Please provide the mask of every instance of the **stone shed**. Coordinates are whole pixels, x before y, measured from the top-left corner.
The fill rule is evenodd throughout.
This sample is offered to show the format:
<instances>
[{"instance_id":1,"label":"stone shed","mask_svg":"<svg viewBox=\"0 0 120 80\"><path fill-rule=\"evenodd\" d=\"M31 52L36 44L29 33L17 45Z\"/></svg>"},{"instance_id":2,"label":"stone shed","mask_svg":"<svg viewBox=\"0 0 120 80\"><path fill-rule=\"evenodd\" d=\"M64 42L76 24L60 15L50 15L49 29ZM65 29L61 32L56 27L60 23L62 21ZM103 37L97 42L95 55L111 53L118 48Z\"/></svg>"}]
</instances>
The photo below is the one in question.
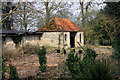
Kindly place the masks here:
<instances>
[{"instance_id":1,"label":"stone shed","mask_svg":"<svg viewBox=\"0 0 120 80\"><path fill-rule=\"evenodd\" d=\"M2 47L5 49L10 49L8 50L16 49L17 46L23 46L23 48L26 44L35 45L39 46L40 42L39 44L40 40L40 39L42 35L42 33L40 32L36 33L38 32L32 32L24 31L10 30L0 30L0 34L2 38Z\"/></svg>"},{"instance_id":2,"label":"stone shed","mask_svg":"<svg viewBox=\"0 0 120 80\"><path fill-rule=\"evenodd\" d=\"M25 32L24 31L10 30L0 30L0 35L2 38L2 47L4 47L4 49L16 49L16 46L13 40L13 38L20 36L23 36Z\"/></svg>"},{"instance_id":3,"label":"stone shed","mask_svg":"<svg viewBox=\"0 0 120 80\"><path fill-rule=\"evenodd\" d=\"M43 26L35 32L22 31L12 30L0 30L0 33L2 37L2 42L4 47L11 49L16 49L16 41L19 46L25 46L27 44L38 46L45 46L45 47L47 46L63 48L63 47L66 48L75 47L79 47L79 43L78 45L79 42L81 46L84 46L84 33L82 29L75 24L71 22L71 21L66 18L63 19L61 18L54 17L49 23Z\"/></svg>"},{"instance_id":4,"label":"stone shed","mask_svg":"<svg viewBox=\"0 0 120 80\"><path fill-rule=\"evenodd\" d=\"M78 45L79 42L81 46L84 46L84 33L82 29L75 24L70 21L70 20L66 18L62 19L64 18L60 18L54 17L49 23L43 26L39 29L38 28L37 32L43 32L42 36L40 40L40 45L45 46L60 47L62 48L63 46L67 48L74 47L79 47L79 43Z\"/></svg>"}]
</instances>

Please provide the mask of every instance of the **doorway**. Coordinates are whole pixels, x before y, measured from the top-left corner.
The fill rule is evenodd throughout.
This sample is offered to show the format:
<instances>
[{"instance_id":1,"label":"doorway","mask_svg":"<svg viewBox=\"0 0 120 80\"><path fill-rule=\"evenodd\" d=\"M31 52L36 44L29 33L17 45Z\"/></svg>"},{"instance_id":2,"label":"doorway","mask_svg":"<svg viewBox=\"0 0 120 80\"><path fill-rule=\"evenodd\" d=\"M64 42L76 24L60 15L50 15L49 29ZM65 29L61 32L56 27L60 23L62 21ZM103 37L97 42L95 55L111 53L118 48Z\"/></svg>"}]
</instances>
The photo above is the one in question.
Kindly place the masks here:
<instances>
[{"instance_id":1,"label":"doorway","mask_svg":"<svg viewBox=\"0 0 120 80\"><path fill-rule=\"evenodd\" d=\"M75 40L76 32L70 32L70 42L71 48L74 48L75 46Z\"/></svg>"}]
</instances>

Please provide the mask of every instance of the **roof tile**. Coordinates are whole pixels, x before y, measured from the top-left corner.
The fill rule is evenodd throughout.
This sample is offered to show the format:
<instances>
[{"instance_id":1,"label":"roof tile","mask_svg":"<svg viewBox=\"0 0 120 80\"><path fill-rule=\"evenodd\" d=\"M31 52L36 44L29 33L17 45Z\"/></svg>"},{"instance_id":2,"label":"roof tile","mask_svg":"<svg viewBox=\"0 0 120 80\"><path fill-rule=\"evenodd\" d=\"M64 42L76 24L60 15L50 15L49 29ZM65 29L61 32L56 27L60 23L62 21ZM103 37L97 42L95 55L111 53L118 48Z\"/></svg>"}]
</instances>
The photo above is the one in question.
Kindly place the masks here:
<instances>
[{"instance_id":1,"label":"roof tile","mask_svg":"<svg viewBox=\"0 0 120 80\"><path fill-rule=\"evenodd\" d=\"M38 28L37 32L48 31L68 31L73 32L80 31L84 31L82 29L75 24L70 21L69 19L65 18L64 19L60 18L54 17L54 19L53 19L47 24L43 26L39 29Z\"/></svg>"}]
</instances>

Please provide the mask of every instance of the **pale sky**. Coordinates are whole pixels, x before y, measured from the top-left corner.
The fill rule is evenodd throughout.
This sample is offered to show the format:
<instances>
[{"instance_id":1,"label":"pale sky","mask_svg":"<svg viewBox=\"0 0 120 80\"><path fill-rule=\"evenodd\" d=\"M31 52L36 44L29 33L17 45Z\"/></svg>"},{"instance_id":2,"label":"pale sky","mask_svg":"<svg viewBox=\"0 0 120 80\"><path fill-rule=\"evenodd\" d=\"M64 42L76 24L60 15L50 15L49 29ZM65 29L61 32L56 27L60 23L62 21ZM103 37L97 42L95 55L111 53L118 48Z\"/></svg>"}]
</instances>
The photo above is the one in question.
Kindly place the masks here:
<instances>
[{"instance_id":1,"label":"pale sky","mask_svg":"<svg viewBox=\"0 0 120 80\"><path fill-rule=\"evenodd\" d=\"M79 4L78 1L74 1L72 6L71 6L71 8L69 8L69 11L71 11L73 13L73 17L78 16L80 12L80 6ZM93 9L97 11L97 10L100 10L101 8L104 8L106 4L102 4L98 6L98 5L94 5L94 7L91 7L90 9ZM38 4L38 5L36 5L36 10L38 8L38 9L41 9L44 8L45 6L42 6ZM102 0L97 1L99 0L93 1L94 3L101 3ZM71 1L67 3L71 4ZM30 2L32 2L32 0L29 0ZM57 11L54 12L54 13ZM75 19L73 18L73 19ZM15 0L16 1L16 0ZM67 1L67 0L66 0ZM69 1L69 0L68 0ZM73 1L73 0L72 0ZM86 1L86 0L85 0ZM88 0L87 0L88 1Z\"/></svg>"}]
</instances>

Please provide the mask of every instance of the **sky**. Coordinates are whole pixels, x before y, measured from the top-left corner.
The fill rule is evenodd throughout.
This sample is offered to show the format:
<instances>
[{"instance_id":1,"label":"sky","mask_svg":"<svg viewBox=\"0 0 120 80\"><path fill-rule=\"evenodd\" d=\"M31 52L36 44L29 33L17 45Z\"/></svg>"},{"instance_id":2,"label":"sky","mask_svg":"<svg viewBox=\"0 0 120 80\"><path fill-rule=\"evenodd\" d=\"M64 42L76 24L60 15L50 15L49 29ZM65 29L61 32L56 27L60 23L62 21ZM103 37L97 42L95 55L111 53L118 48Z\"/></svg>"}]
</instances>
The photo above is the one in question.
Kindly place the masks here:
<instances>
[{"instance_id":1,"label":"sky","mask_svg":"<svg viewBox=\"0 0 120 80\"><path fill-rule=\"evenodd\" d=\"M75 17L78 16L80 12L80 9L79 8L80 8L78 1L74 1L72 6L71 6L71 8L68 9L73 13L73 17ZM98 5L94 5L94 7L90 7L93 8L94 10L96 10L96 11L100 10L101 8L104 8L106 4L100 4L99 6ZM45 7L38 4L34 6L36 6L36 8L41 9ZM102 0L99 0L100 1L96 0L96 1L93 1L93 3L101 3ZM30 2L32 2L32 0L29 0ZM71 4L71 2L68 2L69 4ZM87 2L88 0L85 0ZM17 0L14 1L17 1ZM74 21L74 18L73 18ZM67 0L66 0L67 1ZM68 0L69 1L69 0ZM16 3L16 2L15 3ZM45 11L44 11L45 12ZM55 13L55 12L54 12Z\"/></svg>"},{"instance_id":2,"label":"sky","mask_svg":"<svg viewBox=\"0 0 120 80\"><path fill-rule=\"evenodd\" d=\"M3 2L12 2L10 1L19 2L17 1L26 2L41 2L45 1L50 2L55 1L55 2L59 1L68 2L73 2L84 1L89 2L91 0L0 0ZM101 1L110 2L119 2L120 0L103 0ZM102 0L95 0L99 2Z\"/></svg>"}]
</instances>

